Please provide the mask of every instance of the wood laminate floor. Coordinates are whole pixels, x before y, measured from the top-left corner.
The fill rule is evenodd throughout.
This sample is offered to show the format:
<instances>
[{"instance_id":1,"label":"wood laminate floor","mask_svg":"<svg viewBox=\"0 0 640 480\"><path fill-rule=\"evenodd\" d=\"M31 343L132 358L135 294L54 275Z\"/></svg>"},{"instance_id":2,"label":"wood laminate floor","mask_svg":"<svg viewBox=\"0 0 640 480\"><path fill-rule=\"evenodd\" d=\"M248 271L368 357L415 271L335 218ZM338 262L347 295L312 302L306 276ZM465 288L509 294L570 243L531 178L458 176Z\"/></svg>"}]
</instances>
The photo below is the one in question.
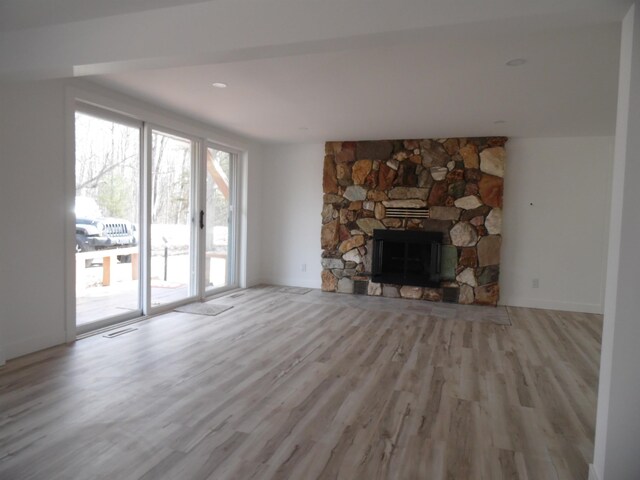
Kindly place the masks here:
<instances>
[{"instance_id":1,"label":"wood laminate floor","mask_svg":"<svg viewBox=\"0 0 640 480\"><path fill-rule=\"evenodd\" d=\"M438 306L425 313L408 302L386 309L367 301L371 298L312 292L306 295L287 294L274 288L257 288L230 295L217 301L235 306L216 317L174 312L134 325L135 331L113 338L95 336L11 361L0 372L0 480L54 479L242 479L489 479L586 479L593 448L601 316L519 308L464 307Z\"/></svg>"}]
</instances>

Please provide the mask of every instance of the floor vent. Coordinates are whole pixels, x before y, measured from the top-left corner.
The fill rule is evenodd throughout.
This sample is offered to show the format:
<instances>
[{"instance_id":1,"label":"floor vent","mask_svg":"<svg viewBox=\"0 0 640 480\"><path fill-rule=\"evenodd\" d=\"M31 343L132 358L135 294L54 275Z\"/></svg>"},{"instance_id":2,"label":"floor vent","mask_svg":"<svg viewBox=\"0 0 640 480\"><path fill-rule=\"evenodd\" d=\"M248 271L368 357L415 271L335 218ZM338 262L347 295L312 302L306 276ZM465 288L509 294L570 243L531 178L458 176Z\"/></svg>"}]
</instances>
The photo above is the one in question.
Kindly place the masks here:
<instances>
[{"instance_id":1,"label":"floor vent","mask_svg":"<svg viewBox=\"0 0 640 480\"><path fill-rule=\"evenodd\" d=\"M103 335L104 338L114 338L137 330L137 328L128 328L120 330Z\"/></svg>"},{"instance_id":2,"label":"floor vent","mask_svg":"<svg viewBox=\"0 0 640 480\"><path fill-rule=\"evenodd\" d=\"M228 299L229 298L235 298L239 297L244 296L244 293L237 293L232 295L229 295Z\"/></svg>"}]
</instances>

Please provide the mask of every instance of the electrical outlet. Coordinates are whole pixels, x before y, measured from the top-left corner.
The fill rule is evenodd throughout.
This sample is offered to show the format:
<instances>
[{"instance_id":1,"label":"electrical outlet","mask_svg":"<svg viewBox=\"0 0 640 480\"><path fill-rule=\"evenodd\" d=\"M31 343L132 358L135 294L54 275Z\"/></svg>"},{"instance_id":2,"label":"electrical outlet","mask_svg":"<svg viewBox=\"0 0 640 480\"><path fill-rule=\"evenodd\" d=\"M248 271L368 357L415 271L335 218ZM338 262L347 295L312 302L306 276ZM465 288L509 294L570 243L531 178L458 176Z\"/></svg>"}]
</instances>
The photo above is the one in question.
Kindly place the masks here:
<instances>
[{"instance_id":1,"label":"electrical outlet","mask_svg":"<svg viewBox=\"0 0 640 480\"><path fill-rule=\"evenodd\" d=\"M532 281L532 288L539 288L539 280L538 278L534 278Z\"/></svg>"},{"instance_id":2,"label":"electrical outlet","mask_svg":"<svg viewBox=\"0 0 640 480\"><path fill-rule=\"evenodd\" d=\"M307 267L306 263L303 263L301 266L301 270L302 272L306 272Z\"/></svg>"}]
</instances>

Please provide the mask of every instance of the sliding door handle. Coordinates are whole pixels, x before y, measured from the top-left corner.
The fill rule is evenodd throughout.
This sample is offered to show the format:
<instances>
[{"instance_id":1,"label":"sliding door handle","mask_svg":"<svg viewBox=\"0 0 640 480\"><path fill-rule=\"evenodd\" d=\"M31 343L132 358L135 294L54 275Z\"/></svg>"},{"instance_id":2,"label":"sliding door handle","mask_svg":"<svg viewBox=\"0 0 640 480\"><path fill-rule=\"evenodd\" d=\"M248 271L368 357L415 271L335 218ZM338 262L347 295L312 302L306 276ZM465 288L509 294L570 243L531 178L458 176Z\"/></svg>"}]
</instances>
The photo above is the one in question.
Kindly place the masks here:
<instances>
[{"instance_id":1,"label":"sliding door handle","mask_svg":"<svg viewBox=\"0 0 640 480\"><path fill-rule=\"evenodd\" d=\"M200 213L200 229L204 229L204 217L205 213L204 210L201 210Z\"/></svg>"}]
</instances>

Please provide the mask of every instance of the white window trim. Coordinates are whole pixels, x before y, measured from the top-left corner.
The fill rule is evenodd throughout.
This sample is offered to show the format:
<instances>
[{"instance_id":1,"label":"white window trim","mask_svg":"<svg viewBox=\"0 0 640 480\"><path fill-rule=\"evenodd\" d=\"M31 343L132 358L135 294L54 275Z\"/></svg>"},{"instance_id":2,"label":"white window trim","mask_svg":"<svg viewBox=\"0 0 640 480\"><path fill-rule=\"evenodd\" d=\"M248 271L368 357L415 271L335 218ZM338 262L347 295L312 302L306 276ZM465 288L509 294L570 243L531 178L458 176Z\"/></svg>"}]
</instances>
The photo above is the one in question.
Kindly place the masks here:
<instances>
[{"instance_id":1,"label":"white window trim","mask_svg":"<svg viewBox=\"0 0 640 480\"><path fill-rule=\"evenodd\" d=\"M200 186L201 190L201 205L205 205L206 189L206 167L207 149L210 148L226 152L231 155L231 181L229 186L231 191L230 205L232 213L232 221L230 230L228 235L230 240L229 245L232 245L231 254L227 259L228 274L227 275L227 285L213 289L207 290L202 277L201 282L202 287L200 292L201 298L205 298L214 296L226 291L235 289L245 285L241 283L240 262L241 257L238 253L242 247L239 230L241 222L239 205L241 200L240 193L241 187L242 169L241 152L216 143L208 140L204 145L202 156L199 166L205 170L201 173L199 179L202 182ZM204 255L200 260L200 271L204 273L205 261ZM200 240L204 245L205 239L205 232L199 229L200 235Z\"/></svg>"}]
</instances>

